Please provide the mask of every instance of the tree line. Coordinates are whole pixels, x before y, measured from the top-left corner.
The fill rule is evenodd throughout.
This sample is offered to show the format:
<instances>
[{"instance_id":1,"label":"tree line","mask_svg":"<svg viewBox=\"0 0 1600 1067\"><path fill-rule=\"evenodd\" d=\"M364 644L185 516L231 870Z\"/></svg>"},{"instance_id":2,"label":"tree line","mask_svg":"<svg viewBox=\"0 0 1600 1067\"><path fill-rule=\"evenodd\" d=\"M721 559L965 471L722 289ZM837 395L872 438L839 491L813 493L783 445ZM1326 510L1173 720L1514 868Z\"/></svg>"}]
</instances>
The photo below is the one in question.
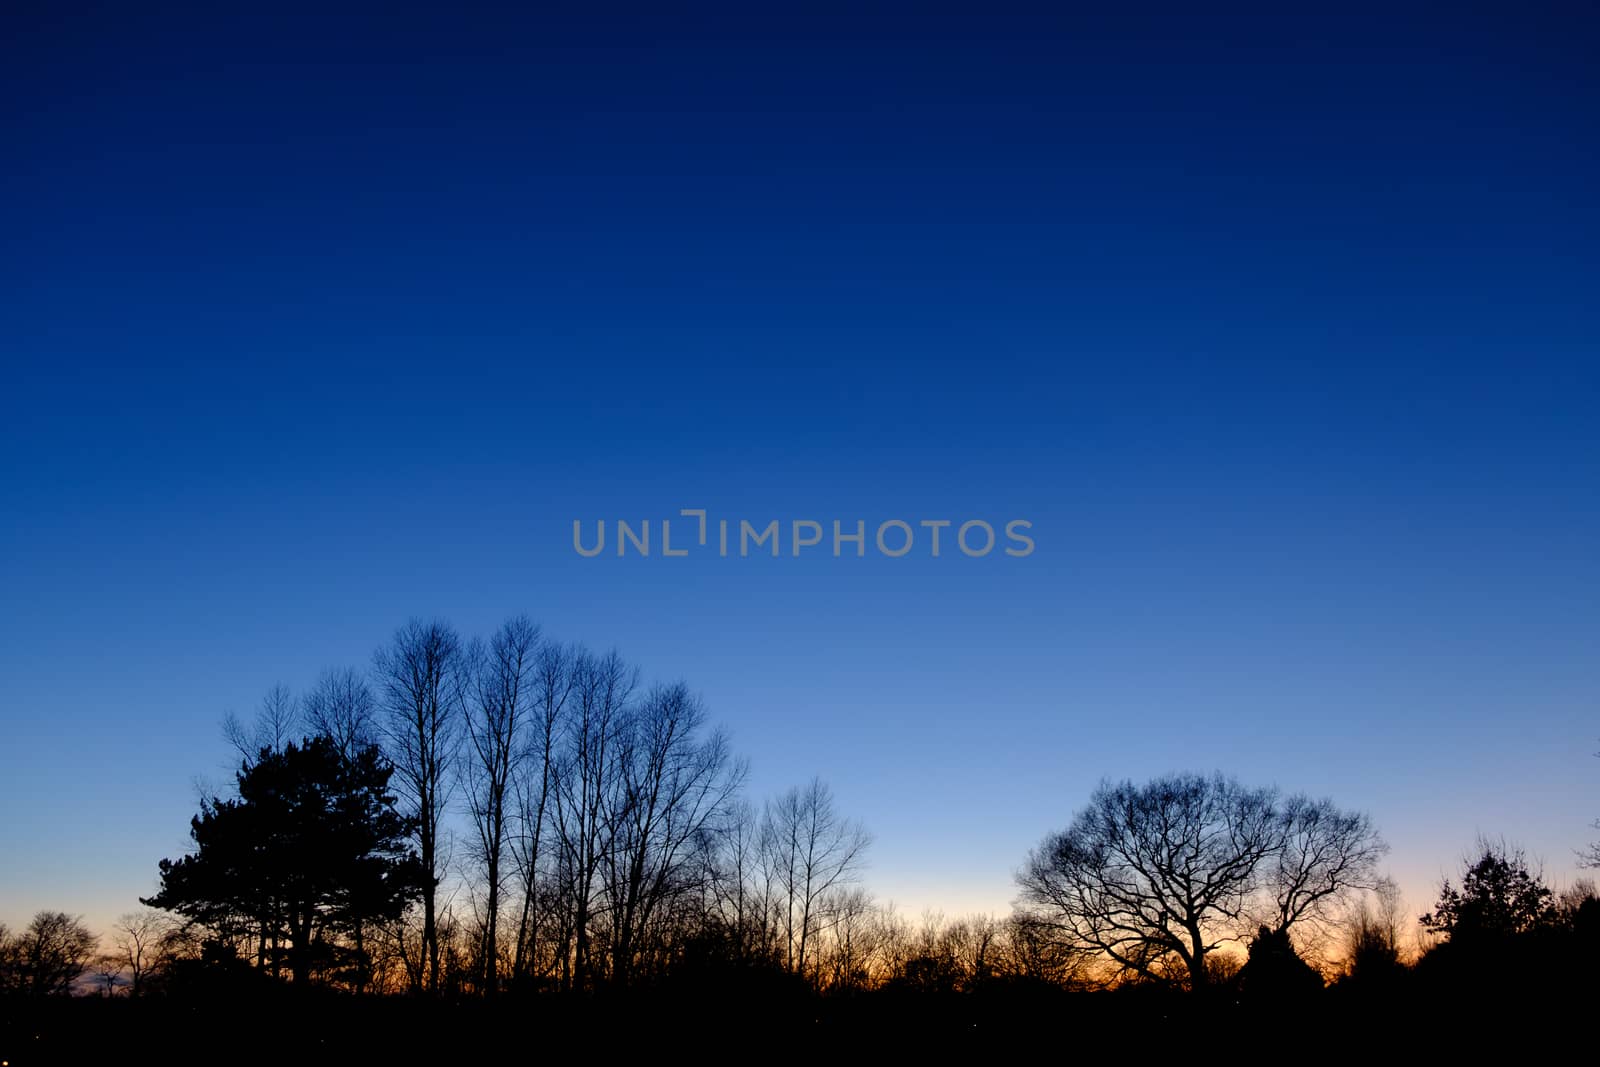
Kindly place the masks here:
<instances>
[{"instance_id":1,"label":"tree line","mask_svg":"<svg viewBox=\"0 0 1600 1067\"><path fill-rule=\"evenodd\" d=\"M1415 923L1379 869L1387 848L1369 817L1310 796L1245 785L1221 774L1170 774L1143 784L1105 781L1064 829L1045 838L1016 872L1019 895L1012 915L909 919L877 904L860 883L871 839L818 778L757 804L744 795L747 767L684 683L648 684L618 655L560 643L522 616L470 641L445 622L410 621L376 652L368 669L328 671L301 697L273 688L251 724L229 717L223 731L240 755L232 792L204 799L191 823L192 851L159 864L159 888L113 926L105 945L72 916L44 911L14 934L0 925L0 993L37 996L87 990L132 995L277 988L494 999L510 994L639 990L709 980L792 994L960 994L994 990L1148 989L1266 999L1336 987L1377 990L1550 959L1597 938L1600 902L1586 883L1558 894L1514 848L1488 841Z\"/></svg>"},{"instance_id":2,"label":"tree line","mask_svg":"<svg viewBox=\"0 0 1600 1067\"><path fill-rule=\"evenodd\" d=\"M252 726L230 719L224 730L241 755L236 797L209 799L191 825L195 852L160 864L161 889L143 903L175 915L215 953L230 954L275 977L369 991L498 995L509 988L587 990L655 982L687 953L706 952L708 939L742 962L775 962L802 980L815 980L838 901L857 880L869 838L860 824L843 816L820 778L754 807L741 796L747 768L686 684L647 684L622 658L552 641L522 616L482 640L464 640L447 623L412 621L375 654L370 671L332 671L299 701L274 688ZM464 816L465 835L452 835L451 815Z\"/></svg>"}]
</instances>

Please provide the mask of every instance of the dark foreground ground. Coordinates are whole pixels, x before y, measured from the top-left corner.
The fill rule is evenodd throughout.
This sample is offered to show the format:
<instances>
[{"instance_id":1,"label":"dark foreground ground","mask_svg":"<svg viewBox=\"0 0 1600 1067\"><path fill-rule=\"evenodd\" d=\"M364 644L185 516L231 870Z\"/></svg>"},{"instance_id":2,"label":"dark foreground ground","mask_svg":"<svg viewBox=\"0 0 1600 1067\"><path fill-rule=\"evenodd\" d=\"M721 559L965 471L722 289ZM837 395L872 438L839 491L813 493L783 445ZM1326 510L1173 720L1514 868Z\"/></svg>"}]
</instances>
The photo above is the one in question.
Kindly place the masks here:
<instances>
[{"instance_id":1,"label":"dark foreground ground","mask_svg":"<svg viewBox=\"0 0 1600 1067\"><path fill-rule=\"evenodd\" d=\"M398 1063L677 1062L822 1061L957 1059L978 1063L1150 1062L1159 1060L1316 1062L1408 1054L1440 1059L1541 1055L1575 1042L1578 1062L1593 1054L1600 988L1592 983L1546 988L1532 975L1529 980L1450 992L1324 990L1311 995L1243 1002L1229 993L1200 997L1147 990L1072 993L1039 988L952 994L876 992L853 997L755 996L728 989L582 997L551 995L460 1001L294 994L290 989L261 990L250 995L0 1001L0 1060L8 1067L54 1064Z\"/></svg>"}]
</instances>

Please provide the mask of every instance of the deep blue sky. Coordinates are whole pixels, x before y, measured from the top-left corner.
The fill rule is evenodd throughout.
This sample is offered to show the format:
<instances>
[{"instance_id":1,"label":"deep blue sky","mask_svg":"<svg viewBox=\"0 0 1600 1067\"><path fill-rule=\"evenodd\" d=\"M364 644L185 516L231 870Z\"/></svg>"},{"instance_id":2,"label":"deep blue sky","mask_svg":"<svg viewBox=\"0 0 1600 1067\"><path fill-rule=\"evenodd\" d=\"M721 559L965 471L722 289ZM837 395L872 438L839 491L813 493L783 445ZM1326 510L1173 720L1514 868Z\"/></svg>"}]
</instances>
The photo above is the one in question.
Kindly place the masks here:
<instances>
[{"instance_id":1,"label":"deep blue sky","mask_svg":"<svg viewBox=\"0 0 1600 1067\"><path fill-rule=\"evenodd\" d=\"M183 851L197 777L226 778L221 714L250 711L275 681L302 689L327 665L359 665L409 615L441 615L474 632L525 609L559 637L622 650L654 678L689 680L752 762L756 798L820 773L877 837L868 884L906 909L1005 910L1025 850L1071 817L1099 778L1216 768L1370 810L1394 846L1391 866L1418 905L1482 830L1524 843L1563 879L1600 813L1600 540L1596 10L1592 4L1289 11L1290 5L1127 14L917 5L866 14L504 11L177 13L51 3L0 14L3 256L0 266L0 921L59 906L104 922L154 888L157 859ZM662 518L696 505L733 519L1029 518L1039 549L1028 558L578 559L571 520Z\"/></svg>"}]
</instances>

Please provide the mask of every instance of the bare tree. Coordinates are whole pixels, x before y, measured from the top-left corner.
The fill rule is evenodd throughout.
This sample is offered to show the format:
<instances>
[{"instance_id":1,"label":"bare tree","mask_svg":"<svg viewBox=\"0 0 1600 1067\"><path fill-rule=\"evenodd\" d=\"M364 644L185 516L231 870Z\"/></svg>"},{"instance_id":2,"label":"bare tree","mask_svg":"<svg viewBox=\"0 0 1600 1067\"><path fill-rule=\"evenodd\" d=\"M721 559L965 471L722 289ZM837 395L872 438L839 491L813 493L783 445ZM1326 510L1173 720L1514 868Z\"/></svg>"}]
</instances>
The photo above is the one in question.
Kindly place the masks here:
<instances>
[{"instance_id":1,"label":"bare tree","mask_svg":"<svg viewBox=\"0 0 1600 1067\"><path fill-rule=\"evenodd\" d=\"M521 884L522 897L512 968L513 978L524 978L534 967L538 958L537 937L541 919L538 878L544 855L544 837L557 780L558 745L562 739L568 699L573 688L577 655L547 641L539 650L533 673L532 718L525 748L514 764L512 780L516 803L516 828L510 844Z\"/></svg>"},{"instance_id":2,"label":"bare tree","mask_svg":"<svg viewBox=\"0 0 1600 1067\"><path fill-rule=\"evenodd\" d=\"M592 981L595 966L592 930L603 867L608 862L618 828L619 791L622 785L620 753L632 696L639 676L613 652L603 657L580 653L573 664L572 710L568 718L553 792L555 827L560 851L559 866L570 913L571 952L563 952L563 982L578 988Z\"/></svg>"},{"instance_id":3,"label":"bare tree","mask_svg":"<svg viewBox=\"0 0 1600 1067\"><path fill-rule=\"evenodd\" d=\"M681 684L653 688L629 717L617 750L620 774L613 847L607 853L601 870L609 906L612 980L622 985L629 981L645 933L672 897L700 887L695 842L722 817L744 777L744 765L733 759L726 736L719 731L702 738L706 715L702 703Z\"/></svg>"},{"instance_id":4,"label":"bare tree","mask_svg":"<svg viewBox=\"0 0 1600 1067\"><path fill-rule=\"evenodd\" d=\"M909 963L917 954L917 935L904 915L898 912L892 904L874 910L873 920L876 961L880 976L891 978L896 975L904 974Z\"/></svg>"},{"instance_id":5,"label":"bare tree","mask_svg":"<svg viewBox=\"0 0 1600 1067\"><path fill-rule=\"evenodd\" d=\"M147 977L166 955L168 942L174 932L174 924L167 914L152 907L121 915L112 928L110 939L113 957L120 971L128 975L130 996L136 997L142 994Z\"/></svg>"},{"instance_id":6,"label":"bare tree","mask_svg":"<svg viewBox=\"0 0 1600 1067\"><path fill-rule=\"evenodd\" d=\"M102 997L109 998L116 995L116 991L126 984L120 959L115 954L103 954L94 959L90 972L101 988Z\"/></svg>"},{"instance_id":7,"label":"bare tree","mask_svg":"<svg viewBox=\"0 0 1600 1067\"><path fill-rule=\"evenodd\" d=\"M388 754L396 767L395 781L416 819L419 856L425 872L422 941L423 985L437 992L440 980L440 945L437 922L438 894L445 865L443 842L444 821L455 779L455 768L462 732L463 706L467 694L466 657L458 635L447 623L413 620L398 630L390 644L375 654L375 672L381 692L382 732Z\"/></svg>"},{"instance_id":8,"label":"bare tree","mask_svg":"<svg viewBox=\"0 0 1600 1067\"><path fill-rule=\"evenodd\" d=\"M376 701L367 680L356 670L345 668L325 671L301 702L303 721L311 733L331 738L342 755L348 759L367 745L377 741L375 717L377 712Z\"/></svg>"},{"instance_id":9,"label":"bare tree","mask_svg":"<svg viewBox=\"0 0 1600 1067\"><path fill-rule=\"evenodd\" d=\"M5 923L0 922L0 997L20 991L21 979L21 971L18 957L19 943Z\"/></svg>"},{"instance_id":10,"label":"bare tree","mask_svg":"<svg viewBox=\"0 0 1600 1067\"><path fill-rule=\"evenodd\" d=\"M1391 976L1401 968L1402 946L1402 929L1405 919L1401 896L1397 884L1384 877L1376 882L1370 902L1365 896L1355 904L1350 915L1345 934L1343 969L1346 976L1363 980Z\"/></svg>"},{"instance_id":11,"label":"bare tree","mask_svg":"<svg viewBox=\"0 0 1600 1067\"><path fill-rule=\"evenodd\" d=\"M781 924L785 965L794 973L806 976L811 945L825 921L821 902L834 889L854 881L863 865L871 837L860 824L846 819L837 811L830 788L819 778L814 778L807 786L793 788L767 805L763 826L763 855L780 895L777 920Z\"/></svg>"},{"instance_id":12,"label":"bare tree","mask_svg":"<svg viewBox=\"0 0 1600 1067\"><path fill-rule=\"evenodd\" d=\"M1032 853L1018 878L1029 922L1050 925L1075 948L1099 954L1123 971L1162 981L1185 980L1192 989L1204 989L1212 976L1211 955L1221 944L1239 941L1261 914L1270 913L1273 932L1286 935L1294 925L1317 919L1352 891L1372 884L1374 864L1385 848L1366 817L1338 811L1330 802L1295 796L1281 802L1277 790L1247 788L1227 777L1189 774L1162 777L1144 785L1102 783L1066 831L1051 835Z\"/></svg>"},{"instance_id":13,"label":"bare tree","mask_svg":"<svg viewBox=\"0 0 1600 1067\"><path fill-rule=\"evenodd\" d=\"M1277 817L1272 790L1248 789L1223 776L1174 775L1144 785L1102 783L1066 831L1051 835L1032 853L1019 877L1023 900L1040 922L1051 922L1073 942L1104 955L1121 969L1157 980L1172 980L1174 959L1192 989L1202 989L1208 981L1207 956L1224 942L1238 939L1245 910L1258 887L1261 867L1278 850Z\"/></svg>"},{"instance_id":14,"label":"bare tree","mask_svg":"<svg viewBox=\"0 0 1600 1067\"><path fill-rule=\"evenodd\" d=\"M466 719L469 758L466 764L468 806L475 832L478 857L484 872L486 902L480 949L483 988L491 997L498 989L499 923L503 877L502 866L507 832L511 781L518 762L523 756L524 723L534 698L540 629L523 615L505 622L485 646L475 645L470 656L473 663L472 701Z\"/></svg>"},{"instance_id":15,"label":"bare tree","mask_svg":"<svg viewBox=\"0 0 1600 1067\"><path fill-rule=\"evenodd\" d=\"M296 734L300 720L298 704L289 689L280 683L268 689L252 724L247 727L232 711L224 717L223 726L224 739L237 750L247 766L254 763L264 748L278 753Z\"/></svg>"},{"instance_id":16,"label":"bare tree","mask_svg":"<svg viewBox=\"0 0 1600 1067\"><path fill-rule=\"evenodd\" d=\"M98 938L77 918L62 912L40 911L34 915L28 926L16 935L8 936L0 925L0 992L7 991L36 996L69 994L77 980L90 970L95 961Z\"/></svg>"},{"instance_id":17,"label":"bare tree","mask_svg":"<svg viewBox=\"0 0 1600 1067\"><path fill-rule=\"evenodd\" d=\"M718 836L706 853L710 868L706 879L707 913L715 916L731 939L736 958L742 961L770 958L772 953L773 873L764 856L761 817L753 806L741 797L729 802L727 814L718 827Z\"/></svg>"},{"instance_id":18,"label":"bare tree","mask_svg":"<svg viewBox=\"0 0 1600 1067\"><path fill-rule=\"evenodd\" d=\"M1354 890L1374 889L1378 886L1377 863L1388 851L1367 814L1340 810L1328 799L1315 799L1298 794L1284 800L1278 812L1278 844L1269 886L1273 907L1270 928L1282 934L1295 924L1324 923L1333 912L1333 906L1345 900Z\"/></svg>"},{"instance_id":19,"label":"bare tree","mask_svg":"<svg viewBox=\"0 0 1600 1067\"><path fill-rule=\"evenodd\" d=\"M1042 921L1028 911L1018 911L1008 919L1004 930L1005 952L1008 972L1019 977L1060 986L1080 984L1090 961L1089 956L1078 943L1063 935L1058 924Z\"/></svg>"},{"instance_id":20,"label":"bare tree","mask_svg":"<svg viewBox=\"0 0 1600 1067\"><path fill-rule=\"evenodd\" d=\"M873 980L873 967L879 944L880 926L873 921L875 908L870 894L860 887L850 886L832 891L822 901L823 924L830 932L826 949L814 954L819 956L820 985L827 989L844 992L866 989Z\"/></svg>"}]
</instances>

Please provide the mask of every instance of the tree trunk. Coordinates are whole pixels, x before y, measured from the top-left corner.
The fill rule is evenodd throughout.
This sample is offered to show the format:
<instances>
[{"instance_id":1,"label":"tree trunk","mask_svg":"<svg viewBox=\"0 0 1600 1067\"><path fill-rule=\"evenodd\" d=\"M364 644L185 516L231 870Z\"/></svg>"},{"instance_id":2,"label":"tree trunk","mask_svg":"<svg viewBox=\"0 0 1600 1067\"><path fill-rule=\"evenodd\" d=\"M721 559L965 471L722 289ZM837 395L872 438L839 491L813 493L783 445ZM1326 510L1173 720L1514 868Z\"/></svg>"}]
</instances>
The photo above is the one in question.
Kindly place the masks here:
<instances>
[{"instance_id":1,"label":"tree trunk","mask_svg":"<svg viewBox=\"0 0 1600 1067\"><path fill-rule=\"evenodd\" d=\"M1189 964L1192 991L1198 994L1206 990L1209 984L1209 977L1206 966L1206 949L1202 932L1197 924L1193 924L1188 929L1191 945Z\"/></svg>"},{"instance_id":2,"label":"tree trunk","mask_svg":"<svg viewBox=\"0 0 1600 1067\"><path fill-rule=\"evenodd\" d=\"M496 994L498 982L497 965L498 936L497 923L499 904L499 847L497 843L489 856L488 871L488 921L484 948L484 993L492 998Z\"/></svg>"}]
</instances>

